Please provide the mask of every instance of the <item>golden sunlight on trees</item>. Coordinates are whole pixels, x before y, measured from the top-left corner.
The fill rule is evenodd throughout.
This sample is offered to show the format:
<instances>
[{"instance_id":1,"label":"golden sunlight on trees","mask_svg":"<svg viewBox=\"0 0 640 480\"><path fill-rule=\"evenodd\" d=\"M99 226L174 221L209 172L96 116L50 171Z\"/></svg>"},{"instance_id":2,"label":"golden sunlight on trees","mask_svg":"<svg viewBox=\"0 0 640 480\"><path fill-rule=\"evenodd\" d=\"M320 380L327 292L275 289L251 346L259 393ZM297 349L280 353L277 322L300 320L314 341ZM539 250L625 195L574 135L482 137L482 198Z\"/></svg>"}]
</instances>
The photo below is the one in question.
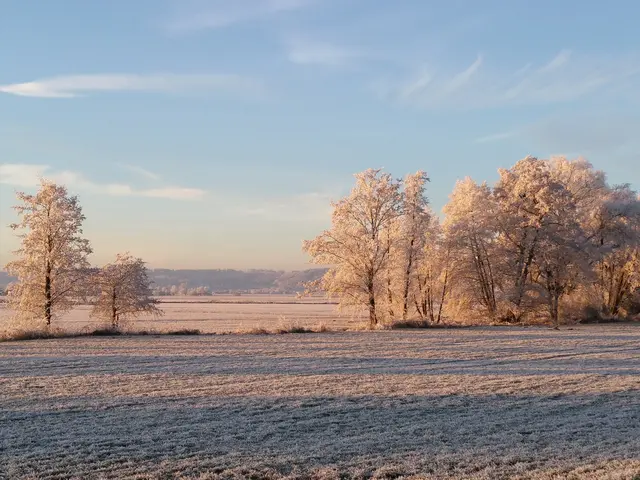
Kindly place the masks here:
<instances>
[{"instance_id":1,"label":"golden sunlight on trees","mask_svg":"<svg viewBox=\"0 0 640 480\"><path fill-rule=\"evenodd\" d=\"M158 301L152 297L151 285L145 265L142 259L132 257L129 253L117 255L116 261L105 266L96 273L95 280L99 293L91 315L110 322L111 328L118 329L121 325L122 320L130 319L143 314L161 315L162 311L157 308Z\"/></svg>"},{"instance_id":2,"label":"golden sunlight on trees","mask_svg":"<svg viewBox=\"0 0 640 480\"><path fill-rule=\"evenodd\" d=\"M77 197L69 196L65 187L43 180L39 191L34 195L18 192L17 197L21 203L14 207L20 218L19 223L11 225L12 229L20 231L21 247L15 253L17 259L7 264L6 269L9 274L17 277L18 281L9 288L9 304L19 315L23 321L37 323L44 322L48 328L56 317L72 308L79 298L86 283L89 264L86 258L92 251L88 240L82 238L82 223L85 219Z\"/></svg>"},{"instance_id":3,"label":"golden sunlight on trees","mask_svg":"<svg viewBox=\"0 0 640 480\"><path fill-rule=\"evenodd\" d=\"M605 174L583 159L571 160L561 157L546 160L527 156L508 169L500 169L498 181L493 188L467 178L457 183L445 208L442 227L429 208L425 193L426 176L422 171L398 181L379 170L369 170L356 175L356 184L350 195L333 204L332 227L312 240L305 241L303 247L314 263L332 266L318 285L330 295L338 297L343 306L367 307L370 327L411 317L437 323L445 317L472 322L483 320L516 323L547 320L557 327L564 319L584 317L595 311L601 317L626 315L633 305L637 305L640 286L640 198L628 185L607 185Z\"/></svg>"},{"instance_id":4,"label":"golden sunlight on trees","mask_svg":"<svg viewBox=\"0 0 640 480\"><path fill-rule=\"evenodd\" d=\"M65 187L43 179L38 192L34 195L18 192L17 197L20 202L15 208L20 219L18 223L10 225L12 229L20 232L21 246L15 253L17 258L6 265L7 272L18 279L8 287L9 306L16 314L15 321L19 327L28 329L49 328L54 320L75 306L85 302L95 293L96 298L92 315L110 320L113 329L119 328L121 319L131 318L143 313L158 315L162 313L156 306L156 300L152 298L149 278L143 260L126 254L118 256L115 262L99 270L90 268L88 257L92 252L89 241L83 237L82 223L85 219L77 197L69 195Z\"/></svg>"}]
</instances>

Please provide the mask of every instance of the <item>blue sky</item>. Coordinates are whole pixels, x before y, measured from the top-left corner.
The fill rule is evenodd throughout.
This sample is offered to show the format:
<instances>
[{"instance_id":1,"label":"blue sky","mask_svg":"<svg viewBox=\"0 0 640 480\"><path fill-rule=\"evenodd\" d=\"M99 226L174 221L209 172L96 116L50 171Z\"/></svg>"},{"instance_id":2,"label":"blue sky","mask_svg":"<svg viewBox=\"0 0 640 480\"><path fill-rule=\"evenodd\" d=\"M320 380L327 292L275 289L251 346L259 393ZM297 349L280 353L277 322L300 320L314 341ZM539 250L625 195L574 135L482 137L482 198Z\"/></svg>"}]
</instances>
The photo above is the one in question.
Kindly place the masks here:
<instances>
[{"instance_id":1,"label":"blue sky","mask_svg":"<svg viewBox=\"0 0 640 480\"><path fill-rule=\"evenodd\" d=\"M458 177L494 181L497 167L507 167L527 155L582 155L607 172L612 183L628 182L640 189L640 3L634 1L408 0L112 0L105 3L80 0L6 0L0 3L0 224L13 222L12 206L15 190L31 190L39 174L62 182L81 199L87 219L85 233L93 242L95 264L107 262L118 252L128 250L160 268L303 268L308 262L300 250L302 239L314 236L329 225L329 201L349 192L353 173L369 167L383 167L398 177L422 168L430 174L429 197L439 212ZM8 227L0 229L0 263L5 264L17 243Z\"/></svg>"}]
</instances>

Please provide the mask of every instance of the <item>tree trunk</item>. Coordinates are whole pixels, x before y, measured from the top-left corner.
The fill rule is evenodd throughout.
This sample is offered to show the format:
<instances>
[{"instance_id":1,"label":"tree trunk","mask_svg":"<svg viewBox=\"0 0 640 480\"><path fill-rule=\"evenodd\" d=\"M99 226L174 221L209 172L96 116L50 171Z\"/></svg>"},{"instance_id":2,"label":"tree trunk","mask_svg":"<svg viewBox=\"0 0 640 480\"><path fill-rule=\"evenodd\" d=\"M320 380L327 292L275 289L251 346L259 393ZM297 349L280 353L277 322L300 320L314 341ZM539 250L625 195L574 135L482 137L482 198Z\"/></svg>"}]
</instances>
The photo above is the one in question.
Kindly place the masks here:
<instances>
[{"instance_id":1,"label":"tree trunk","mask_svg":"<svg viewBox=\"0 0 640 480\"><path fill-rule=\"evenodd\" d=\"M559 329L559 306L558 308L559 302L558 295L554 292L550 297L550 315L555 329Z\"/></svg>"},{"instance_id":2,"label":"tree trunk","mask_svg":"<svg viewBox=\"0 0 640 480\"><path fill-rule=\"evenodd\" d=\"M117 288L113 287L112 292L111 304L112 310L112 328L115 329L118 327L118 317L116 303L117 296L116 293L116 289Z\"/></svg>"},{"instance_id":3,"label":"tree trunk","mask_svg":"<svg viewBox=\"0 0 640 480\"><path fill-rule=\"evenodd\" d=\"M375 295L373 281L371 279L367 285L367 287L369 298L369 314L370 328L372 329L376 327L377 323L376 308Z\"/></svg>"},{"instance_id":4,"label":"tree trunk","mask_svg":"<svg viewBox=\"0 0 640 480\"><path fill-rule=\"evenodd\" d=\"M45 306L44 311L47 328L51 325L52 315L52 294L51 275L52 269L51 264L49 259L46 263L45 284Z\"/></svg>"},{"instance_id":5,"label":"tree trunk","mask_svg":"<svg viewBox=\"0 0 640 480\"><path fill-rule=\"evenodd\" d=\"M406 320L408 315L408 311L409 293L411 273L413 264L413 251L415 240L416 239L412 237L410 242L409 255L405 272L404 284L403 297L403 301L402 320Z\"/></svg>"},{"instance_id":6,"label":"tree trunk","mask_svg":"<svg viewBox=\"0 0 640 480\"><path fill-rule=\"evenodd\" d=\"M390 322L394 320L395 315L393 307L393 295L391 282L391 278L389 277L388 276L387 281L388 310Z\"/></svg>"},{"instance_id":7,"label":"tree trunk","mask_svg":"<svg viewBox=\"0 0 640 480\"><path fill-rule=\"evenodd\" d=\"M538 229L534 229L534 236L527 250L523 245L521 254L523 262L522 267L518 269L518 276L515 284L517 293L513 303L519 308L520 308L525 295L527 280L532 263L536 252L538 237ZM518 312L517 318L513 318L519 322L521 314L522 313Z\"/></svg>"},{"instance_id":8,"label":"tree trunk","mask_svg":"<svg viewBox=\"0 0 640 480\"><path fill-rule=\"evenodd\" d=\"M627 283L625 273L623 269L619 274L618 280L616 283L616 287L615 294L611 303L611 312L614 317L618 316L620 312L620 307L625 296L626 291L627 287Z\"/></svg>"},{"instance_id":9,"label":"tree trunk","mask_svg":"<svg viewBox=\"0 0 640 480\"><path fill-rule=\"evenodd\" d=\"M552 272L547 272L547 284L548 300L549 312L551 319L553 325L555 329L559 329L559 300L561 291L555 281L548 279Z\"/></svg>"},{"instance_id":10,"label":"tree trunk","mask_svg":"<svg viewBox=\"0 0 640 480\"><path fill-rule=\"evenodd\" d=\"M440 300L439 308L438 311L437 322L435 323L440 323L443 306L446 296L447 292L448 280L448 270L449 269L445 270L445 276L443 281L442 294Z\"/></svg>"}]
</instances>

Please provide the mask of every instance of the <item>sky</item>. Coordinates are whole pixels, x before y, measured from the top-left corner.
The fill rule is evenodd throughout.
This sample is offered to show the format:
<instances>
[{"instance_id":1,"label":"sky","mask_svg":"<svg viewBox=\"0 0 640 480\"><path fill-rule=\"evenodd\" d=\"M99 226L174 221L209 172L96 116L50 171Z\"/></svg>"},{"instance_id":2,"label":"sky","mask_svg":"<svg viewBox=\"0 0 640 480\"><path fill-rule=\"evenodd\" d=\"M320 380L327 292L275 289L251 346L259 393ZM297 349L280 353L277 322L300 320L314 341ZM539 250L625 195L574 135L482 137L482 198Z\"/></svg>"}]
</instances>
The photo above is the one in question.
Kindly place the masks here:
<instances>
[{"instance_id":1,"label":"sky","mask_svg":"<svg viewBox=\"0 0 640 480\"><path fill-rule=\"evenodd\" d=\"M422 169L431 176L428 192L434 210L440 211L458 178L496 181L498 168L510 166L528 155L584 157L607 172L610 183L628 183L640 190L640 3L632 0L586 1L514 0L112 0L98 3L84 0L0 0L0 264L4 265L19 244L8 224L14 221L15 191L34 191L40 176L60 182L80 198L86 217L84 232L94 245L93 264L109 263L117 252L128 251L158 268L310 268L300 244L330 226L330 201L349 193L354 174L367 168L383 168L397 177Z\"/></svg>"}]
</instances>

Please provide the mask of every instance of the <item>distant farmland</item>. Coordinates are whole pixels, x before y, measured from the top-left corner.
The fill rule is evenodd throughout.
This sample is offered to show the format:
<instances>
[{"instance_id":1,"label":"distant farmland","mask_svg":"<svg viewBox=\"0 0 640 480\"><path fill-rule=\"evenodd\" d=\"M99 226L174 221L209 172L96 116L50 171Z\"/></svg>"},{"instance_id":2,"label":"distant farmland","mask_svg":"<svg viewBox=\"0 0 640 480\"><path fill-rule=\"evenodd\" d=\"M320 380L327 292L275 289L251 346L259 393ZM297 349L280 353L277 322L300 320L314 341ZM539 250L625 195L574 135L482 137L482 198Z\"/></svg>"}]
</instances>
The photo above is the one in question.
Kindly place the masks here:
<instances>
[{"instance_id":1,"label":"distant farmland","mask_svg":"<svg viewBox=\"0 0 640 480\"><path fill-rule=\"evenodd\" d=\"M160 318L142 317L129 325L132 329L166 331L178 329L197 329L204 333L220 333L258 327L272 328L283 323L294 323L308 327L324 325L330 328L345 328L358 326L364 317L347 312L339 312L336 305L321 297L298 299L292 295L216 295L197 297L184 297L176 296L160 297L160 307L166 314ZM90 317L91 307L86 304L75 308L53 324L70 332L76 332L101 326L101 322ZM8 325L11 313L6 304L0 304L0 332Z\"/></svg>"}]
</instances>

